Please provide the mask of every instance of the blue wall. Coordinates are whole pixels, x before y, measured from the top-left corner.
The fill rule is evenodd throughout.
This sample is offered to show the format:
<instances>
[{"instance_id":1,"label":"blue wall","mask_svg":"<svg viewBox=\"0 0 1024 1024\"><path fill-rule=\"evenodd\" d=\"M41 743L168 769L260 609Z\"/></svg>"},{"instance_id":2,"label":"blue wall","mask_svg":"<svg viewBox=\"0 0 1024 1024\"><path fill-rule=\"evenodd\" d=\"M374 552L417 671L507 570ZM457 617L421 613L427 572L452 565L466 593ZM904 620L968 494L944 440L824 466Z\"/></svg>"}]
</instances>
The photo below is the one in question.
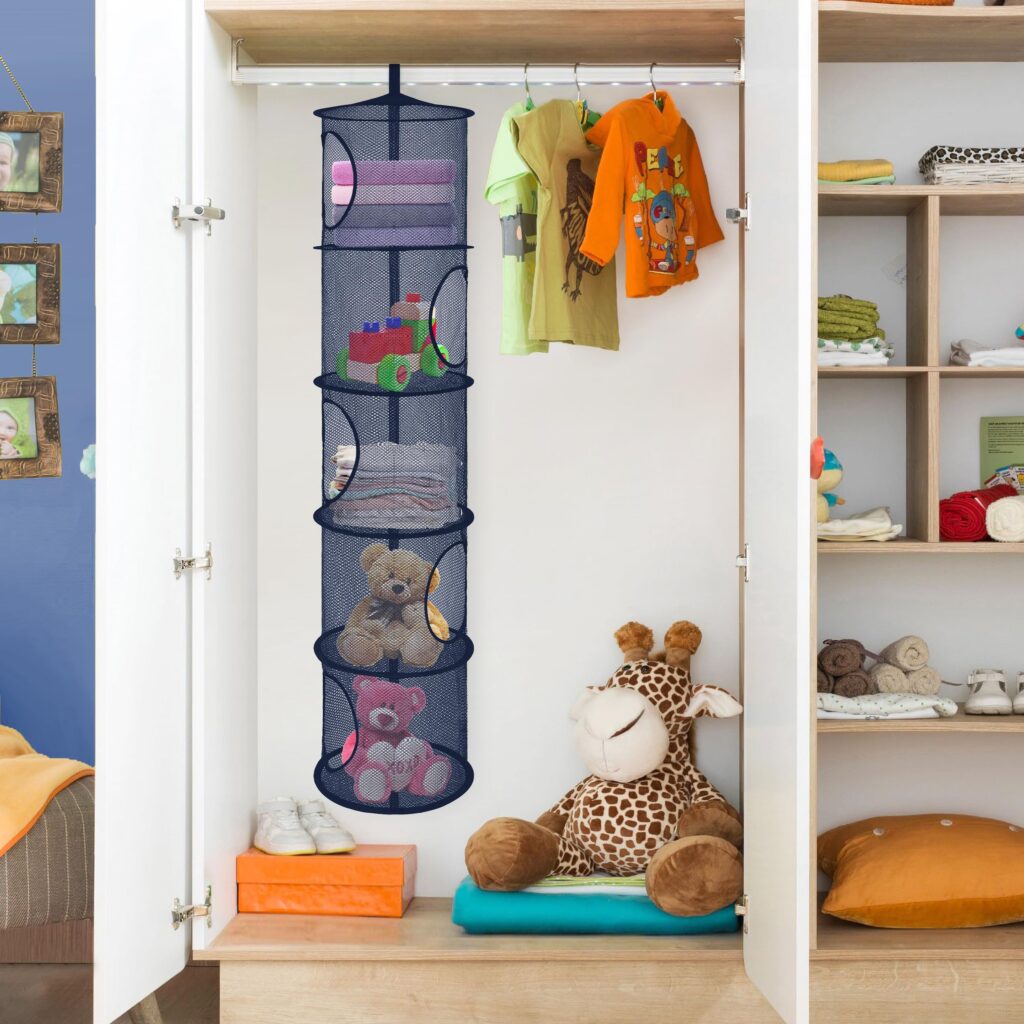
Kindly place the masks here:
<instances>
[{"instance_id":1,"label":"blue wall","mask_svg":"<svg viewBox=\"0 0 1024 1024\"><path fill-rule=\"evenodd\" d=\"M54 756L67 756L94 762L94 483L78 471L82 449L95 440L95 365L94 272L95 157L94 10L92 0L33 0L3 4L0 48L36 110L65 113L63 213L41 215L0 213L0 242L31 242L35 230L41 242L59 242L62 248L61 344L37 348L39 374L56 376L64 461L61 479L0 480L0 721L21 730L38 750ZM0 346L0 376L28 376L32 370L30 346ZM0 67L0 110L24 110L19 94Z\"/></svg>"}]
</instances>

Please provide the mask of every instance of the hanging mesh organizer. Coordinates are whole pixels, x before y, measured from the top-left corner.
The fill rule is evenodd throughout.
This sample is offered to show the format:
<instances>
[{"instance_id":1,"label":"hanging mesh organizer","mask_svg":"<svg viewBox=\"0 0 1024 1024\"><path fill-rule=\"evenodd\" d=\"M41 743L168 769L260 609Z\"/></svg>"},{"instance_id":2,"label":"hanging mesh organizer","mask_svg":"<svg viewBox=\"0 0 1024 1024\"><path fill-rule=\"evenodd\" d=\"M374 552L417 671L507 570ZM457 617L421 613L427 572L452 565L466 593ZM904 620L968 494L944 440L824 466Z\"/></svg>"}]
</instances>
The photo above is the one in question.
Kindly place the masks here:
<instances>
[{"instance_id":1,"label":"hanging mesh organizer","mask_svg":"<svg viewBox=\"0 0 1024 1024\"><path fill-rule=\"evenodd\" d=\"M318 110L323 140L322 359L323 454L322 504L313 517L322 528L322 633L314 648L323 666L323 741L314 781L323 795L343 806L376 813L417 813L457 800L473 781L467 756L466 666L473 650L466 623L467 529L473 517L467 503L466 431L467 349L466 183L468 109L425 103L400 93L398 65L391 65L389 93L375 100Z\"/></svg>"}]
</instances>

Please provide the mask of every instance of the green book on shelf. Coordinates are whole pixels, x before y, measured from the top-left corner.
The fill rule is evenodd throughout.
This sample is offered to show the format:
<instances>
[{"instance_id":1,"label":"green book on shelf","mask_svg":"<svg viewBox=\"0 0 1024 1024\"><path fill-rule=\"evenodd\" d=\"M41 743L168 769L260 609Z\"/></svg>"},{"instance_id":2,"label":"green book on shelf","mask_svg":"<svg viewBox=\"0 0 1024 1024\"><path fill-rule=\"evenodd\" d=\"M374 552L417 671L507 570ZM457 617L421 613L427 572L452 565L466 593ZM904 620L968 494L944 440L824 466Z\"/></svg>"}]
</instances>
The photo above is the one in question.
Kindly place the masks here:
<instances>
[{"instance_id":1,"label":"green book on shelf","mask_svg":"<svg viewBox=\"0 0 1024 1024\"><path fill-rule=\"evenodd\" d=\"M981 417L980 426L980 485L984 486L987 481L1001 468L1014 465L1024 465L1024 416Z\"/></svg>"}]
</instances>

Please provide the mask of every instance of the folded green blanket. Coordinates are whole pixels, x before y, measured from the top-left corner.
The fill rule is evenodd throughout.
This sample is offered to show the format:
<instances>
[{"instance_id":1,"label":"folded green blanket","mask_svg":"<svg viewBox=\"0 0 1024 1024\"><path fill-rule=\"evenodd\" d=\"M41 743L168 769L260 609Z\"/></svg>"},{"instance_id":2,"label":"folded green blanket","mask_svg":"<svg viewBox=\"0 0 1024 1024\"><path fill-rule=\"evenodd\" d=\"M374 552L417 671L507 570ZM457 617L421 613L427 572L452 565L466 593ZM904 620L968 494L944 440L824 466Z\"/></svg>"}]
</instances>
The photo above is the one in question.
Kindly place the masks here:
<instances>
[{"instance_id":1,"label":"folded green blanket","mask_svg":"<svg viewBox=\"0 0 1024 1024\"><path fill-rule=\"evenodd\" d=\"M877 325L878 319L877 315L870 316L850 313L825 310L819 310L818 317L818 324L832 326L836 325L872 328Z\"/></svg>"},{"instance_id":2,"label":"folded green blanket","mask_svg":"<svg viewBox=\"0 0 1024 1024\"><path fill-rule=\"evenodd\" d=\"M869 313L877 313L878 308L876 304L868 300L855 299L845 295L836 295L825 297L819 297L817 301L818 308L842 312Z\"/></svg>"},{"instance_id":3,"label":"folded green blanket","mask_svg":"<svg viewBox=\"0 0 1024 1024\"><path fill-rule=\"evenodd\" d=\"M818 185L864 185L895 184L895 175L887 175L889 176L869 177L838 182L819 178Z\"/></svg>"},{"instance_id":4,"label":"folded green blanket","mask_svg":"<svg viewBox=\"0 0 1024 1024\"><path fill-rule=\"evenodd\" d=\"M645 895L581 895L541 894L533 892L491 892L478 889L467 877L455 891L452 910L452 921L471 934L594 934L687 935L736 932L740 923L733 904L699 917L678 917L662 911Z\"/></svg>"}]
</instances>

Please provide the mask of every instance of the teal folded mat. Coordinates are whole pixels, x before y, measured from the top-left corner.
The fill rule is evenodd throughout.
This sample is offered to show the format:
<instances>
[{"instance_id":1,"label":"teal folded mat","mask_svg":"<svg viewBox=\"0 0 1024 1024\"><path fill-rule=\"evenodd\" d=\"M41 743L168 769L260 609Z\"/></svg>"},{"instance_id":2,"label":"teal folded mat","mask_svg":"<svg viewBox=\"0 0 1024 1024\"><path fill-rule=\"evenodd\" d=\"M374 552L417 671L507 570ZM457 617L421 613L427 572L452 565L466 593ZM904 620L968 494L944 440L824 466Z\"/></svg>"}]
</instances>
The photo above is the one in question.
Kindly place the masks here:
<instances>
[{"instance_id":1,"label":"teal folded mat","mask_svg":"<svg viewBox=\"0 0 1024 1024\"><path fill-rule=\"evenodd\" d=\"M740 926L733 904L699 917L677 917L660 910L647 896L604 894L573 895L526 892L493 892L481 890L467 876L454 893L452 921L471 934L591 934L690 935L735 932Z\"/></svg>"}]
</instances>

